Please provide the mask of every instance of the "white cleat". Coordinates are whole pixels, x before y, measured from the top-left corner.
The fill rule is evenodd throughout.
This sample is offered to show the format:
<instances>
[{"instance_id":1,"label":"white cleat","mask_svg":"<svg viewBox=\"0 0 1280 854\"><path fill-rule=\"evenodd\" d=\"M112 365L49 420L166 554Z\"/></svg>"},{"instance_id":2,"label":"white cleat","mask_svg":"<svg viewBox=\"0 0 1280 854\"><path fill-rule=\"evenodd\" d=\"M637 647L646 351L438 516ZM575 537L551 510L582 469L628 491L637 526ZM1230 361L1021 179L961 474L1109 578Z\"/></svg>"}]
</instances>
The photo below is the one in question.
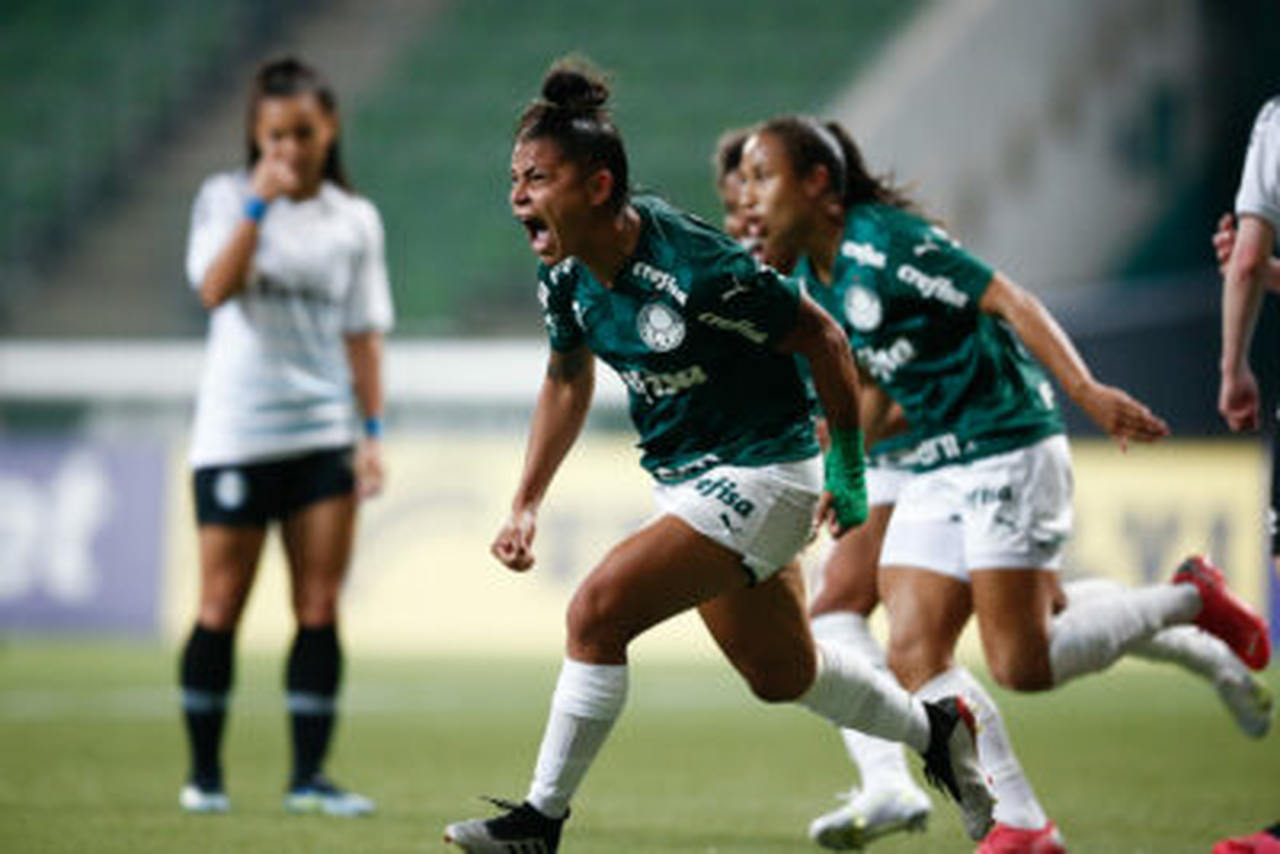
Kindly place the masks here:
<instances>
[{"instance_id":1,"label":"white cleat","mask_svg":"<svg viewBox=\"0 0 1280 854\"><path fill-rule=\"evenodd\" d=\"M1240 664L1237 671L1214 680L1216 690L1241 730L1250 737L1260 739L1269 732L1274 714L1274 700L1268 687Z\"/></svg>"},{"instance_id":2,"label":"white cleat","mask_svg":"<svg viewBox=\"0 0 1280 854\"><path fill-rule=\"evenodd\" d=\"M460 848L469 854L556 854L564 822L569 815L556 819L543 815L527 802L518 804L501 799L485 797L488 801L503 810L503 814L489 819L473 819L449 824L444 831L444 841Z\"/></svg>"},{"instance_id":3,"label":"white cleat","mask_svg":"<svg viewBox=\"0 0 1280 854\"><path fill-rule=\"evenodd\" d=\"M926 777L933 785L951 796L959 805L966 831L972 840L980 840L993 828L995 799L989 780L978 762L976 721L966 702L961 697L946 697L940 701L924 703L930 722L930 743L924 754Z\"/></svg>"},{"instance_id":4,"label":"white cleat","mask_svg":"<svg viewBox=\"0 0 1280 854\"><path fill-rule=\"evenodd\" d=\"M323 776L317 776L304 785L294 787L287 792L284 798L284 808L286 812L298 814L312 813L340 817L358 817L370 815L375 811L375 805L373 801L361 795L341 789Z\"/></svg>"},{"instance_id":5,"label":"white cleat","mask_svg":"<svg viewBox=\"0 0 1280 854\"><path fill-rule=\"evenodd\" d=\"M842 797L847 803L813 820L809 828L809 838L819 846L832 850L860 850L874 840L899 832L922 832L926 828L931 809L931 803L927 795L915 786L885 787L863 791L855 789Z\"/></svg>"},{"instance_id":6,"label":"white cleat","mask_svg":"<svg viewBox=\"0 0 1280 854\"><path fill-rule=\"evenodd\" d=\"M205 790L192 783L187 783L181 790L179 800L180 807L186 812L198 814L218 814L227 813L230 808L230 800L223 790Z\"/></svg>"}]
</instances>

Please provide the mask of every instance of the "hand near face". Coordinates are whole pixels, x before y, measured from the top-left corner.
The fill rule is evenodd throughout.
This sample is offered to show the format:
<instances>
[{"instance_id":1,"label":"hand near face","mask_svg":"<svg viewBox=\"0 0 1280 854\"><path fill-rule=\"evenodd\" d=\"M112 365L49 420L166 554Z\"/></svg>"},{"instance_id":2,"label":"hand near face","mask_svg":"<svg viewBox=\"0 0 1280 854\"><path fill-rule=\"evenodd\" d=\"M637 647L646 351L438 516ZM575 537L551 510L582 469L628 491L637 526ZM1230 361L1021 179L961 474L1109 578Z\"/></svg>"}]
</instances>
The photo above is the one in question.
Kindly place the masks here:
<instances>
[{"instance_id":1,"label":"hand near face","mask_svg":"<svg viewBox=\"0 0 1280 854\"><path fill-rule=\"evenodd\" d=\"M297 172L287 163L280 159L264 157L256 164L250 181L253 194L269 202L281 196L287 196L295 193L299 190L300 182Z\"/></svg>"}]
</instances>

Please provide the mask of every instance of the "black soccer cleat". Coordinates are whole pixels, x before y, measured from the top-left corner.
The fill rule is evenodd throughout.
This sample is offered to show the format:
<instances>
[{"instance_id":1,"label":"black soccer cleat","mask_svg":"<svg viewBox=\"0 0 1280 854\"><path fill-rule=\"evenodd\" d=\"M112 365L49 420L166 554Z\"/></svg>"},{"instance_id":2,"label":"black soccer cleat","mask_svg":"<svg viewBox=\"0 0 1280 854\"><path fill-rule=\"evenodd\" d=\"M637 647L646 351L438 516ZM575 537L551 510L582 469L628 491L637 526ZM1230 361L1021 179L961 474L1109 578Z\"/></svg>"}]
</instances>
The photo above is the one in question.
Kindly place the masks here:
<instances>
[{"instance_id":1,"label":"black soccer cleat","mask_svg":"<svg viewBox=\"0 0 1280 854\"><path fill-rule=\"evenodd\" d=\"M474 819L453 823L444 828L444 841L456 845L470 854L553 854L557 851L563 824L568 815L558 819L545 816L527 802L518 804L501 799L485 797L485 799L504 810L504 814L488 819Z\"/></svg>"},{"instance_id":2,"label":"black soccer cleat","mask_svg":"<svg viewBox=\"0 0 1280 854\"><path fill-rule=\"evenodd\" d=\"M961 697L948 697L936 702L924 702L930 725L930 742L924 754L926 779L934 786L951 796L959 804L967 834L974 840L982 839L994 824L993 810L995 799L986 776L978 762L975 721L971 711Z\"/></svg>"}]
</instances>

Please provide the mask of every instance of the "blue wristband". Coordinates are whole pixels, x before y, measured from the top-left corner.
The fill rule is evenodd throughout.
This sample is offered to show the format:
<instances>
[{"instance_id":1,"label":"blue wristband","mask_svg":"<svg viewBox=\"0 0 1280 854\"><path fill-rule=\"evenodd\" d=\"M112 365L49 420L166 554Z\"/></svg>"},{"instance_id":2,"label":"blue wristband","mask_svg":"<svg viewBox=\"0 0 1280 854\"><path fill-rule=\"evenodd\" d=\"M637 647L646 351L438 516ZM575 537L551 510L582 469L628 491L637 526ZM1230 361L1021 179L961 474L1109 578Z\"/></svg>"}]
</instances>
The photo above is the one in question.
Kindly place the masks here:
<instances>
[{"instance_id":1,"label":"blue wristband","mask_svg":"<svg viewBox=\"0 0 1280 854\"><path fill-rule=\"evenodd\" d=\"M383 432L383 421L381 417L375 415L366 417L364 421L364 433L367 438L376 439L381 439Z\"/></svg>"},{"instance_id":2,"label":"blue wristband","mask_svg":"<svg viewBox=\"0 0 1280 854\"><path fill-rule=\"evenodd\" d=\"M244 217L260 224L266 213L270 203L258 195L252 195L246 201L244 207Z\"/></svg>"}]
</instances>

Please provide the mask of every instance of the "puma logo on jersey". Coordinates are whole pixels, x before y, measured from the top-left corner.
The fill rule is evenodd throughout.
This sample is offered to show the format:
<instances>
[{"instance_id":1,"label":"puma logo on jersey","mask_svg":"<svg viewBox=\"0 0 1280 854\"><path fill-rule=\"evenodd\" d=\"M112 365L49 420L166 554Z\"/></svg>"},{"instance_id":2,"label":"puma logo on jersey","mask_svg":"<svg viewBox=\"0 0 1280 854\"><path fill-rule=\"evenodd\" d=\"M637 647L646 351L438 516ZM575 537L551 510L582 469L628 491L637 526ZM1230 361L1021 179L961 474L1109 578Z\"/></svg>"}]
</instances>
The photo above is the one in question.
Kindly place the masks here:
<instances>
[{"instance_id":1,"label":"puma logo on jersey","mask_svg":"<svg viewBox=\"0 0 1280 854\"><path fill-rule=\"evenodd\" d=\"M741 281L734 277L734 286L723 292L720 296L721 302L727 302L736 296L740 294L748 292L749 288L745 285L741 283Z\"/></svg>"}]
</instances>

